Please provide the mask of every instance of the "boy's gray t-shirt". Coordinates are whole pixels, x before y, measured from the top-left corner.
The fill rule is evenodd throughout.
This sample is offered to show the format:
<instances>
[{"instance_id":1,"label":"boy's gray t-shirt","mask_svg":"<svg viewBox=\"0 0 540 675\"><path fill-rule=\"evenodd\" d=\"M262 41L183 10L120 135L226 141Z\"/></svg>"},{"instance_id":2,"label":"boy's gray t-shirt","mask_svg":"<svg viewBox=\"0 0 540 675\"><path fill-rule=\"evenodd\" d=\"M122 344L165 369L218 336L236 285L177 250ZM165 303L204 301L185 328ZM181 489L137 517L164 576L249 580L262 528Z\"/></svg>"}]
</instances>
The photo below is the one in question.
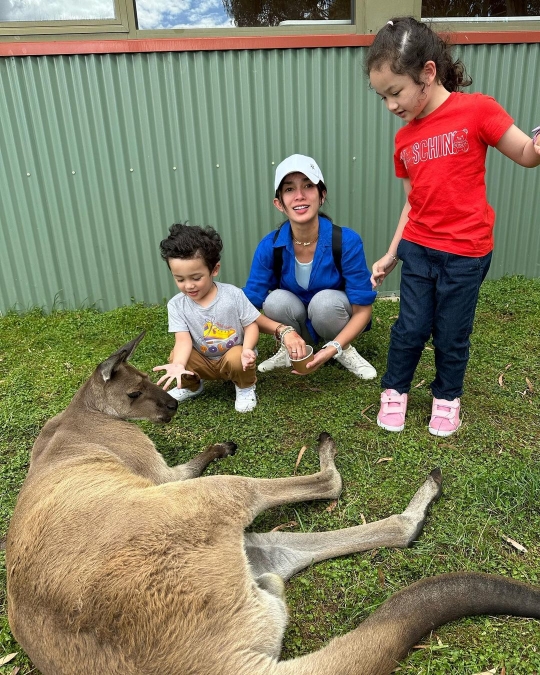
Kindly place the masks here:
<instances>
[{"instance_id":1,"label":"boy's gray t-shirt","mask_svg":"<svg viewBox=\"0 0 540 675\"><path fill-rule=\"evenodd\" d=\"M216 297L208 307L203 307L199 305L183 293L178 293L168 303L169 332L178 332L189 331L194 348L207 358L220 359L231 347L243 344L244 334L244 327L255 322L260 313L248 299L241 289L233 285L214 281L217 287Z\"/></svg>"}]
</instances>

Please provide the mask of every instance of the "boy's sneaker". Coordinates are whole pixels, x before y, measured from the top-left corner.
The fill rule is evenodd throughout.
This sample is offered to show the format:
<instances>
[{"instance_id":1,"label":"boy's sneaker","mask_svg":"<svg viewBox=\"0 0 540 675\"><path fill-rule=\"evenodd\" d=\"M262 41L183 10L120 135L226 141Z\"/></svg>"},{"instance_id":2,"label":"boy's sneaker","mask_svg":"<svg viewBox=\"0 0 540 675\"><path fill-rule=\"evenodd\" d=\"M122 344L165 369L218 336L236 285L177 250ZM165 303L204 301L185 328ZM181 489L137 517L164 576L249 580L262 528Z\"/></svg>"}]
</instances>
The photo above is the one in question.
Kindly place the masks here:
<instances>
[{"instance_id":1,"label":"boy's sneaker","mask_svg":"<svg viewBox=\"0 0 540 675\"><path fill-rule=\"evenodd\" d=\"M203 384L203 380L200 380L200 383L198 389L194 391L184 388L179 388L175 387L167 391L168 394L180 402L187 400L187 399L196 397L200 395L203 391L204 386Z\"/></svg>"},{"instance_id":2,"label":"boy's sneaker","mask_svg":"<svg viewBox=\"0 0 540 675\"><path fill-rule=\"evenodd\" d=\"M341 355L334 358L348 370L360 378L367 380L374 379L377 375L376 369L366 360L362 357L351 344L347 349L343 350Z\"/></svg>"},{"instance_id":3,"label":"boy's sneaker","mask_svg":"<svg viewBox=\"0 0 540 675\"><path fill-rule=\"evenodd\" d=\"M256 385L241 389L235 384L236 394L235 407L236 411L243 413L252 411L256 407L257 401L255 391Z\"/></svg>"},{"instance_id":4,"label":"boy's sneaker","mask_svg":"<svg viewBox=\"0 0 540 675\"><path fill-rule=\"evenodd\" d=\"M381 393L381 405L380 410L377 416L377 422L378 426L388 431L395 432L403 431L405 424L405 417L407 408L408 396L406 393L400 394L394 389L387 389Z\"/></svg>"},{"instance_id":5,"label":"boy's sneaker","mask_svg":"<svg viewBox=\"0 0 540 675\"><path fill-rule=\"evenodd\" d=\"M461 425L461 421L459 416L460 410L460 399L456 398L451 401L433 398L432 412L428 430L433 435L443 437L453 434Z\"/></svg>"},{"instance_id":6,"label":"boy's sneaker","mask_svg":"<svg viewBox=\"0 0 540 675\"><path fill-rule=\"evenodd\" d=\"M291 367L291 363L287 349L282 345L281 345L277 353L273 356L266 360L262 362L258 365L258 370L261 372L268 372L277 368L287 367Z\"/></svg>"}]
</instances>

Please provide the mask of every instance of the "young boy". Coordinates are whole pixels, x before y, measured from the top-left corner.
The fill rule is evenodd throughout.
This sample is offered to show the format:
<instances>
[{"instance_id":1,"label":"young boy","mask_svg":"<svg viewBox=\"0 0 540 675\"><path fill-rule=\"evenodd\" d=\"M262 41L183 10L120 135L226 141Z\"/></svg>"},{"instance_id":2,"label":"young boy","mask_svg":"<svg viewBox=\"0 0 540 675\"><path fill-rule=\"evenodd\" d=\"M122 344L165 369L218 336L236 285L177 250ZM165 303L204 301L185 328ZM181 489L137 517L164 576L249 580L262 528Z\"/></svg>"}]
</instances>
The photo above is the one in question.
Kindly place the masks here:
<instances>
[{"instance_id":1,"label":"young boy","mask_svg":"<svg viewBox=\"0 0 540 675\"><path fill-rule=\"evenodd\" d=\"M180 293L174 296L168 303L169 332L175 332L175 346L169 358L170 364L155 366L154 371L165 370L166 374L159 379L157 384L165 383L163 387L166 391L175 378L178 386L168 392L180 402L197 396L203 392L203 380L230 380L235 384L236 394L235 409L239 412L248 412L254 409L257 402L255 392L256 372L255 368L256 354L255 349L259 334L256 320L260 313L249 301L242 290L232 285L213 281L220 269L220 255L223 245L220 235L211 227L202 228L180 223L170 226L169 236L160 243L161 256L167 263Z\"/></svg>"}]
</instances>

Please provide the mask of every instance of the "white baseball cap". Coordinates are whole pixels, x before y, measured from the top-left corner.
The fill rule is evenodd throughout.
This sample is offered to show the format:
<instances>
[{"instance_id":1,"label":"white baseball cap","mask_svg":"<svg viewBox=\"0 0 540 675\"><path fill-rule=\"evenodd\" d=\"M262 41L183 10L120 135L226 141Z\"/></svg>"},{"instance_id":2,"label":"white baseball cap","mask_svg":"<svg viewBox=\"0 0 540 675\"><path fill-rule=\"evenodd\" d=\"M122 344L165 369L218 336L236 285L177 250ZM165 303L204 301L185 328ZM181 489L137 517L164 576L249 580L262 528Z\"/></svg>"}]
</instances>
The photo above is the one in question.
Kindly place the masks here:
<instances>
[{"instance_id":1,"label":"white baseball cap","mask_svg":"<svg viewBox=\"0 0 540 675\"><path fill-rule=\"evenodd\" d=\"M277 191L282 181L288 174L297 172L302 173L308 177L315 185L321 182L325 182L321 170L313 158L299 154L295 154L288 157L277 166L275 174L275 191Z\"/></svg>"}]
</instances>

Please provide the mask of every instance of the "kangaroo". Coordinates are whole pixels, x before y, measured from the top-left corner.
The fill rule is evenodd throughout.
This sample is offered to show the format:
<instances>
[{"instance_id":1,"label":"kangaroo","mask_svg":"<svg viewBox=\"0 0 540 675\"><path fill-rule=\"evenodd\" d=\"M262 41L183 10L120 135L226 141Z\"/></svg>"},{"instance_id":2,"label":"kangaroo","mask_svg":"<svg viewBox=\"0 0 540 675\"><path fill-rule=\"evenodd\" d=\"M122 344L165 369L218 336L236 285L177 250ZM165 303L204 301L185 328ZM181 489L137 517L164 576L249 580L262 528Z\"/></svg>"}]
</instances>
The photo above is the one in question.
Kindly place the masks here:
<instances>
[{"instance_id":1,"label":"kangaroo","mask_svg":"<svg viewBox=\"0 0 540 675\"><path fill-rule=\"evenodd\" d=\"M420 637L441 624L469 614L499 613L540 618L540 589L504 578L481 574L451 574L421 580L391 597L355 630L334 640L317 652L290 661L279 661L287 614L283 582L313 562L378 547L407 547L419 535L431 503L441 494L441 472L434 469L402 513L371 524L318 533L245 533L245 529L261 511L284 503L338 498L343 483L334 463L335 445L328 433L319 436L320 471L312 475L273 479L258 479L228 475L199 477L211 460L234 454L237 446L231 442L217 443L185 464L169 468L148 437L128 418L168 423L177 411L177 402L127 362L143 337L143 333L100 363L66 409L46 424L33 447L28 474L20 492L8 532L6 546L8 617L13 634L43 675L288 675L384 675L390 673Z\"/></svg>"}]
</instances>

